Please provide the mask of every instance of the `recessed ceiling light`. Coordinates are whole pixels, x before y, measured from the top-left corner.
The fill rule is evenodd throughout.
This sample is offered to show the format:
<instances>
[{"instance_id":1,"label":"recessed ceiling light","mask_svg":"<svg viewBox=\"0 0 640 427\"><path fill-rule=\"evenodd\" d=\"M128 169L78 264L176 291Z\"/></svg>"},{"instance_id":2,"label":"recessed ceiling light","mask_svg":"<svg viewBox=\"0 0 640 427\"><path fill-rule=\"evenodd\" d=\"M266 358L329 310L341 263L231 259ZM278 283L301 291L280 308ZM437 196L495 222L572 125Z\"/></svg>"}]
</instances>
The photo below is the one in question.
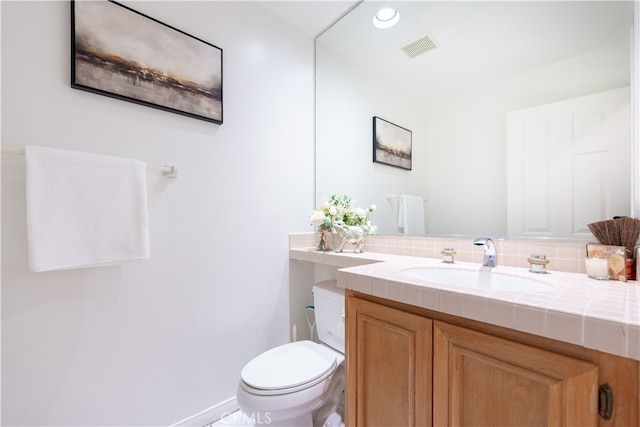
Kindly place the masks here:
<instances>
[{"instance_id":1,"label":"recessed ceiling light","mask_svg":"<svg viewBox=\"0 0 640 427\"><path fill-rule=\"evenodd\" d=\"M399 20L400 13L396 9L387 7L380 10L376 13L373 19L373 24L378 28L384 29L389 28L395 25Z\"/></svg>"}]
</instances>

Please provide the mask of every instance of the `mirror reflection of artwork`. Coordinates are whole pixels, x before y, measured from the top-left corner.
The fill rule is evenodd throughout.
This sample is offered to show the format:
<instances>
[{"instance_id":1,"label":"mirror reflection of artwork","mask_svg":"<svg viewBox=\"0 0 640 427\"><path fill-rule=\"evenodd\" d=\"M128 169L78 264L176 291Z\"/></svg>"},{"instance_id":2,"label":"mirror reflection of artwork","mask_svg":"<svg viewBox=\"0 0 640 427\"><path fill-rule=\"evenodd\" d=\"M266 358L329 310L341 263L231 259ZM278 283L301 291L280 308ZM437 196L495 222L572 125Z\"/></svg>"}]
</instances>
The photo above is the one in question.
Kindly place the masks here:
<instances>
[{"instance_id":1,"label":"mirror reflection of artwork","mask_svg":"<svg viewBox=\"0 0 640 427\"><path fill-rule=\"evenodd\" d=\"M373 161L410 170L412 169L412 132L378 117L373 116Z\"/></svg>"}]
</instances>

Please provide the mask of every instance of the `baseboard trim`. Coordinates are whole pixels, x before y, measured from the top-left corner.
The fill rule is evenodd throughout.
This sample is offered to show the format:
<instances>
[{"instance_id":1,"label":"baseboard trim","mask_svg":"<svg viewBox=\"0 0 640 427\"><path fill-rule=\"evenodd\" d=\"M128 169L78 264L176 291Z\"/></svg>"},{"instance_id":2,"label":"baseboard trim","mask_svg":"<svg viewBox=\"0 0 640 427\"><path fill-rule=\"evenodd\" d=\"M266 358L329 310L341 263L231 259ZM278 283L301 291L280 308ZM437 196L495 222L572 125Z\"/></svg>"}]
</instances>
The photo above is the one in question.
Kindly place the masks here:
<instances>
[{"instance_id":1,"label":"baseboard trim","mask_svg":"<svg viewBox=\"0 0 640 427\"><path fill-rule=\"evenodd\" d=\"M235 395L230 398L211 407L171 425L170 427L204 427L239 409Z\"/></svg>"}]
</instances>

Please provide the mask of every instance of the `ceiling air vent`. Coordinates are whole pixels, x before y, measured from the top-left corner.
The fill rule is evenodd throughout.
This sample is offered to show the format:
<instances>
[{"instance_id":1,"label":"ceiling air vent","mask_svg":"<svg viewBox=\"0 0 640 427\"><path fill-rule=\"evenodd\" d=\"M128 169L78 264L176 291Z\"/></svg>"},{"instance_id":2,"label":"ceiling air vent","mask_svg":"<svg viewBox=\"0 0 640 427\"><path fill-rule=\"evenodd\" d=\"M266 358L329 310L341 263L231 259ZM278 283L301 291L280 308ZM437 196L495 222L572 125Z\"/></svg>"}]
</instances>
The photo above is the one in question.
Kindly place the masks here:
<instances>
[{"instance_id":1,"label":"ceiling air vent","mask_svg":"<svg viewBox=\"0 0 640 427\"><path fill-rule=\"evenodd\" d=\"M437 44L433 37L429 34L427 34L408 43L401 48L410 58L414 58L437 47Z\"/></svg>"}]
</instances>

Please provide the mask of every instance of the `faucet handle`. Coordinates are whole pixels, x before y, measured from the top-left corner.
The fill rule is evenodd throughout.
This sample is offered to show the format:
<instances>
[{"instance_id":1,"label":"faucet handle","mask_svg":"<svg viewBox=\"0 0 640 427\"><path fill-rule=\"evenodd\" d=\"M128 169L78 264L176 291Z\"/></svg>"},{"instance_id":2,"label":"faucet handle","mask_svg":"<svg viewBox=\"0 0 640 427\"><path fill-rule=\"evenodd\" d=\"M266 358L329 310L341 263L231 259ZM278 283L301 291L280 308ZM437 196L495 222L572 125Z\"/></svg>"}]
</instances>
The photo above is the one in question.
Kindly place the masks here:
<instances>
[{"instance_id":1,"label":"faucet handle","mask_svg":"<svg viewBox=\"0 0 640 427\"><path fill-rule=\"evenodd\" d=\"M454 249L452 248L445 248L441 250L441 253L443 256L442 264L443 263L453 264L455 262L454 260L454 256L456 253Z\"/></svg>"},{"instance_id":2,"label":"faucet handle","mask_svg":"<svg viewBox=\"0 0 640 427\"><path fill-rule=\"evenodd\" d=\"M536 255L532 254L527 260L530 264L530 272L535 273L543 274L547 273L546 266L549 262L545 255Z\"/></svg>"}]
</instances>

